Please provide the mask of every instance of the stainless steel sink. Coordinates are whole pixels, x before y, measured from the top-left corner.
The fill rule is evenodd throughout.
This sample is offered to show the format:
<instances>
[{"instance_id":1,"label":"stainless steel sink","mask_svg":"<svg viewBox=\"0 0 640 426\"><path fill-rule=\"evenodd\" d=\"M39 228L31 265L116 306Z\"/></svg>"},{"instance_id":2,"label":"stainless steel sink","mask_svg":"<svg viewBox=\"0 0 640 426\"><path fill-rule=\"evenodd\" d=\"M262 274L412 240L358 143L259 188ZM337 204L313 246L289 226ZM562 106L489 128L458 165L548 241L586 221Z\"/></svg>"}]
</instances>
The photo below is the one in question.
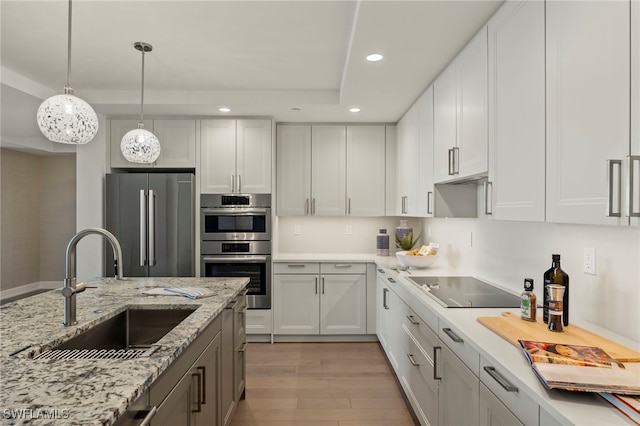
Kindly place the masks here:
<instances>
[{"instance_id":1,"label":"stainless steel sink","mask_svg":"<svg viewBox=\"0 0 640 426\"><path fill-rule=\"evenodd\" d=\"M197 308L186 308L184 309L128 309L76 336L38 355L34 359L91 359L120 358L129 359L138 357L147 353L148 349L189 316Z\"/></svg>"}]
</instances>

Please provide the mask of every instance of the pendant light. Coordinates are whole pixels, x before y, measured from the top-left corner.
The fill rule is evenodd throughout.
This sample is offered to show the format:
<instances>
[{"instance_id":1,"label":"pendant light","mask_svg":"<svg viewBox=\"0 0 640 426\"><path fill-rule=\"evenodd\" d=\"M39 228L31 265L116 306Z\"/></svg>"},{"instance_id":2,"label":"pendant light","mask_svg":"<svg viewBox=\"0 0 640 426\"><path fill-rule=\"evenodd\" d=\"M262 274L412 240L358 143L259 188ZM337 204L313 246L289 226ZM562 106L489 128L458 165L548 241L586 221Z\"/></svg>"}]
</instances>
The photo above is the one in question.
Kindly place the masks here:
<instances>
[{"instance_id":1,"label":"pendant light","mask_svg":"<svg viewBox=\"0 0 640 426\"><path fill-rule=\"evenodd\" d=\"M133 47L142 53L142 80L140 116L140 120L138 124L138 128L127 132L122 139L120 148L123 155L129 162L140 163L152 163L156 161L159 156L161 148L158 138L152 133L144 129L143 116L144 90L144 57L146 52L150 52L154 48L150 44L142 42L136 42Z\"/></svg>"},{"instance_id":2,"label":"pendant light","mask_svg":"<svg viewBox=\"0 0 640 426\"><path fill-rule=\"evenodd\" d=\"M74 91L70 84L71 70L71 39L72 17L72 0L68 1L68 48L67 81L63 94L53 96L45 100L38 109L36 117L38 126L45 137L54 142L70 144L85 144L92 140L98 131L98 119L96 113L87 102L73 95Z\"/></svg>"}]
</instances>

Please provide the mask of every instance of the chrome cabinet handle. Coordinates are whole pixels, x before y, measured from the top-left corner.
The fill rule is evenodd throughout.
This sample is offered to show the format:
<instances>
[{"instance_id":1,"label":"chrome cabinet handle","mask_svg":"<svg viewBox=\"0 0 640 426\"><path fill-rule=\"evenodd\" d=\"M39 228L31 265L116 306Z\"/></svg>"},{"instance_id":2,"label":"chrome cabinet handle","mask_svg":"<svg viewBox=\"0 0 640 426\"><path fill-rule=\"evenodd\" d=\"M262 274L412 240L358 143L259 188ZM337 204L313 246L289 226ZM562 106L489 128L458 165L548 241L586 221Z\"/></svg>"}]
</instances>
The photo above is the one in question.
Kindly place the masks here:
<instances>
[{"instance_id":1,"label":"chrome cabinet handle","mask_svg":"<svg viewBox=\"0 0 640 426\"><path fill-rule=\"evenodd\" d=\"M310 214L309 207L309 198L306 198L305 200L304 209L304 213L305 215L309 215Z\"/></svg>"},{"instance_id":2,"label":"chrome cabinet handle","mask_svg":"<svg viewBox=\"0 0 640 426\"><path fill-rule=\"evenodd\" d=\"M508 392L518 392L518 388L511 383L501 374L492 366L484 366L483 369L504 389Z\"/></svg>"},{"instance_id":3,"label":"chrome cabinet handle","mask_svg":"<svg viewBox=\"0 0 640 426\"><path fill-rule=\"evenodd\" d=\"M433 358L434 362L433 367L433 379L436 380L440 380L443 378L442 377L438 375L438 355L442 347L436 346L433 349Z\"/></svg>"},{"instance_id":4,"label":"chrome cabinet handle","mask_svg":"<svg viewBox=\"0 0 640 426\"><path fill-rule=\"evenodd\" d=\"M432 201L433 193L434 192L430 191L428 192L427 193L427 214L433 214L433 208L432 204L433 200Z\"/></svg>"},{"instance_id":5,"label":"chrome cabinet handle","mask_svg":"<svg viewBox=\"0 0 640 426\"><path fill-rule=\"evenodd\" d=\"M350 264L335 264L334 267L337 268L350 268L354 265Z\"/></svg>"},{"instance_id":6,"label":"chrome cabinet handle","mask_svg":"<svg viewBox=\"0 0 640 426\"><path fill-rule=\"evenodd\" d=\"M245 352L248 345L248 342L245 341L242 346L242 347L238 349L238 352Z\"/></svg>"},{"instance_id":7,"label":"chrome cabinet handle","mask_svg":"<svg viewBox=\"0 0 640 426\"><path fill-rule=\"evenodd\" d=\"M325 279L323 276L321 280L322 282L322 294L325 294Z\"/></svg>"},{"instance_id":8,"label":"chrome cabinet handle","mask_svg":"<svg viewBox=\"0 0 640 426\"><path fill-rule=\"evenodd\" d=\"M621 215L620 197L621 185L621 178L622 160L607 160L607 167L608 171L607 176L607 186L608 192L607 197L608 199L606 217L620 217ZM617 184L617 191L616 188L616 182ZM617 168L617 174L615 171ZM614 205L617 204L617 207Z\"/></svg>"},{"instance_id":9,"label":"chrome cabinet handle","mask_svg":"<svg viewBox=\"0 0 640 426\"><path fill-rule=\"evenodd\" d=\"M201 371L202 375L202 404L205 405L206 403L206 367L204 366L199 366L198 365L197 370Z\"/></svg>"},{"instance_id":10,"label":"chrome cabinet handle","mask_svg":"<svg viewBox=\"0 0 640 426\"><path fill-rule=\"evenodd\" d=\"M303 264L288 264L287 267L290 268L303 268L306 266Z\"/></svg>"},{"instance_id":11,"label":"chrome cabinet handle","mask_svg":"<svg viewBox=\"0 0 640 426\"><path fill-rule=\"evenodd\" d=\"M461 338L454 332L449 328L443 328L442 330L456 343L462 343L465 341Z\"/></svg>"},{"instance_id":12,"label":"chrome cabinet handle","mask_svg":"<svg viewBox=\"0 0 640 426\"><path fill-rule=\"evenodd\" d=\"M393 278L389 277L387 278L389 282L394 283L396 282Z\"/></svg>"},{"instance_id":13,"label":"chrome cabinet handle","mask_svg":"<svg viewBox=\"0 0 640 426\"><path fill-rule=\"evenodd\" d=\"M455 147L451 150L453 150L453 174L458 176L459 172L459 147Z\"/></svg>"},{"instance_id":14,"label":"chrome cabinet handle","mask_svg":"<svg viewBox=\"0 0 640 426\"><path fill-rule=\"evenodd\" d=\"M318 278L316 277L314 278L315 288L315 294L318 294Z\"/></svg>"},{"instance_id":15,"label":"chrome cabinet handle","mask_svg":"<svg viewBox=\"0 0 640 426\"><path fill-rule=\"evenodd\" d=\"M145 266L147 261L146 253L147 239L146 200L145 191L141 189L140 191L139 210L140 208L139 217L139 222L140 226L139 235L139 260L140 266Z\"/></svg>"},{"instance_id":16,"label":"chrome cabinet handle","mask_svg":"<svg viewBox=\"0 0 640 426\"><path fill-rule=\"evenodd\" d=\"M454 175L453 158L453 149L448 149L448 175Z\"/></svg>"},{"instance_id":17,"label":"chrome cabinet handle","mask_svg":"<svg viewBox=\"0 0 640 426\"><path fill-rule=\"evenodd\" d=\"M383 291L383 308L385 309L389 309L387 297L389 290L388 288L384 288Z\"/></svg>"},{"instance_id":18,"label":"chrome cabinet handle","mask_svg":"<svg viewBox=\"0 0 640 426\"><path fill-rule=\"evenodd\" d=\"M149 194L148 201L149 205L148 212L148 261L149 265L156 265L155 246L155 231L156 211L155 207L156 201L156 195L154 190L149 190Z\"/></svg>"},{"instance_id":19,"label":"chrome cabinet handle","mask_svg":"<svg viewBox=\"0 0 640 426\"><path fill-rule=\"evenodd\" d=\"M312 198L311 207L311 215L315 215L316 210L315 205L316 205L315 200L316 202L315 198Z\"/></svg>"},{"instance_id":20,"label":"chrome cabinet handle","mask_svg":"<svg viewBox=\"0 0 640 426\"><path fill-rule=\"evenodd\" d=\"M350 215L351 213L351 200L350 196L347 200L347 215Z\"/></svg>"},{"instance_id":21,"label":"chrome cabinet handle","mask_svg":"<svg viewBox=\"0 0 640 426\"><path fill-rule=\"evenodd\" d=\"M629 217L640 217L640 206L638 211L634 209L635 205L635 200L634 198L636 189L634 185L636 178L634 174L634 163L638 162L640 167L640 156L636 155L631 155L633 156L628 156L628 188L627 193L628 213Z\"/></svg>"},{"instance_id":22,"label":"chrome cabinet handle","mask_svg":"<svg viewBox=\"0 0 640 426\"><path fill-rule=\"evenodd\" d=\"M157 406L153 406L139 425L140 426L149 426L151 421L156 414L157 412Z\"/></svg>"},{"instance_id":23,"label":"chrome cabinet handle","mask_svg":"<svg viewBox=\"0 0 640 426\"><path fill-rule=\"evenodd\" d=\"M420 322L415 319L413 315L407 315L407 317L409 320L411 324L416 325L420 325Z\"/></svg>"},{"instance_id":24,"label":"chrome cabinet handle","mask_svg":"<svg viewBox=\"0 0 640 426\"><path fill-rule=\"evenodd\" d=\"M234 193L235 191L235 178L234 174L232 174L230 175L231 185L231 192Z\"/></svg>"},{"instance_id":25,"label":"chrome cabinet handle","mask_svg":"<svg viewBox=\"0 0 640 426\"><path fill-rule=\"evenodd\" d=\"M240 193L242 192L241 177L241 176L239 173L237 176L237 192Z\"/></svg>"},{"instance_id":26,"label":"chrome cabinet handle","mask_svg":"<svg viewBox=\"0 0 640 426\"><path fill-rule=\"evenodd\" d=\"M420 364L416 362L412 354L407 354L407 356L410 362L413 366L420 366Z\"/></svg>"},{"instance_id":27,"label":"chrome cabinet handle","mask_svg":"<svg viewBox=\"0 0 640 426\"><path fill-rule=\"evenodd\" d=\"M385 274L386 272L382 269L380 267L377 271L380 273Z\"/></svg>"},{"instance_id":28,"label":"chrome cabinet handle","mask_svg":"<svg viewBox=\"0 0 640 426\"><path fill-rule=\"evenodd\" d=\"M408 213L407 204L408 196L402 196L401 201L401 212L402 214L406 214Z\"/></svg>"},{"instance_id":29,"label":"chrome cabinet handle","mask_svg":"<svg viewBox=\"0 0 640 426\"><path fill-rule=\"evenodd\" d=\"M490 181L485 181L483 185L484 195L484 205L485 203L484 214L487 215L492 215L492 209L493 187L493 183ZM491 189L491 195L489 198L489 189Z\"/></svg>"}]
</instances>

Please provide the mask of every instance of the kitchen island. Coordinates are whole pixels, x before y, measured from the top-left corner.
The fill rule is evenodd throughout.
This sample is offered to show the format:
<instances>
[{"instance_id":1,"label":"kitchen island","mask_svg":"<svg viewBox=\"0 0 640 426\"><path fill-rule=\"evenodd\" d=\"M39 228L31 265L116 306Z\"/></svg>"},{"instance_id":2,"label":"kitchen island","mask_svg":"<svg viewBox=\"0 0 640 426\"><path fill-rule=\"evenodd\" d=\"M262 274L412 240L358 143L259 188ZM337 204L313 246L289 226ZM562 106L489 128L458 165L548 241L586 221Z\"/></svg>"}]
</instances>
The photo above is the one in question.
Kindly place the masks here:
<instances>
[{"instance_id":1,"label":"kitchen island","mask_svg":"<svg viewBox=\"0 0 640 426\"><path fill-rule=\"evenodd\" d=\"M0 424L33 424L110 425L115 423L126 411L152 384L222 312L227 305L242 292L248 282L248 278L126 278L120 281L110 278L102 278L86 283L89 288L77 295L77 325L63 328L63 298L59 291L55 290L16 301L0 307ZM128 360L106 359L37 360L32 358L43 351L63 342L130 308L141 309L197 309L158 341L150 355ZM205 287L213 290L214 295L194 300L179 296L151 296L141 293L147 289L168 287Z\"/></svg>"}]
</instances>

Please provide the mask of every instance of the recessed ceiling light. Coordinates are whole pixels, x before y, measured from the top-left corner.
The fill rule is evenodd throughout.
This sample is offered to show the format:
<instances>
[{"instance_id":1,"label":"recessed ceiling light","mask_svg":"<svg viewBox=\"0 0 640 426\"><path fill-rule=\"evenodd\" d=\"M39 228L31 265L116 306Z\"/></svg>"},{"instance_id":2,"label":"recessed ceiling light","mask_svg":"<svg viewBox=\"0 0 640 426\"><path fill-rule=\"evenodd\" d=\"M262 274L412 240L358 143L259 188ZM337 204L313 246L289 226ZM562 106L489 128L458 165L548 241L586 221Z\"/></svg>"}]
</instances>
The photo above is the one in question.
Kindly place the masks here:
<instances>
[{"instance_id":1,"label":"recessed ceiling light","mask_svg":"<svg viewBox=\"0 0 640 426\"><path fill-rule=\"evenodd\" d=\"M349 111L353 113L357 113L361 111L360 108L354 107L352 109L351 107Z\"/></svg>"},{"instance_id":2,"label":"recessed ceiling light","mask_svg":"<svg viewBox=\"0 0 640 426\"><path fill-rule=\"evenodd\" d=\"M383 55L376 53L372 53L374 54L369 54L366 58L367 60L371 62L375 62L379 61L383 59Z\"/></svg>"},{"instance_id":3,"label":"recessed ceiling light","mask_svg":"<svg viewBox=\"0 0 640 426\"><path fill-rule=\"evenodd\" d=\"M219 110L221 112L230 112L231 110L230 108L226 107L220 107Z\"/></svg>"}]
</instances>

